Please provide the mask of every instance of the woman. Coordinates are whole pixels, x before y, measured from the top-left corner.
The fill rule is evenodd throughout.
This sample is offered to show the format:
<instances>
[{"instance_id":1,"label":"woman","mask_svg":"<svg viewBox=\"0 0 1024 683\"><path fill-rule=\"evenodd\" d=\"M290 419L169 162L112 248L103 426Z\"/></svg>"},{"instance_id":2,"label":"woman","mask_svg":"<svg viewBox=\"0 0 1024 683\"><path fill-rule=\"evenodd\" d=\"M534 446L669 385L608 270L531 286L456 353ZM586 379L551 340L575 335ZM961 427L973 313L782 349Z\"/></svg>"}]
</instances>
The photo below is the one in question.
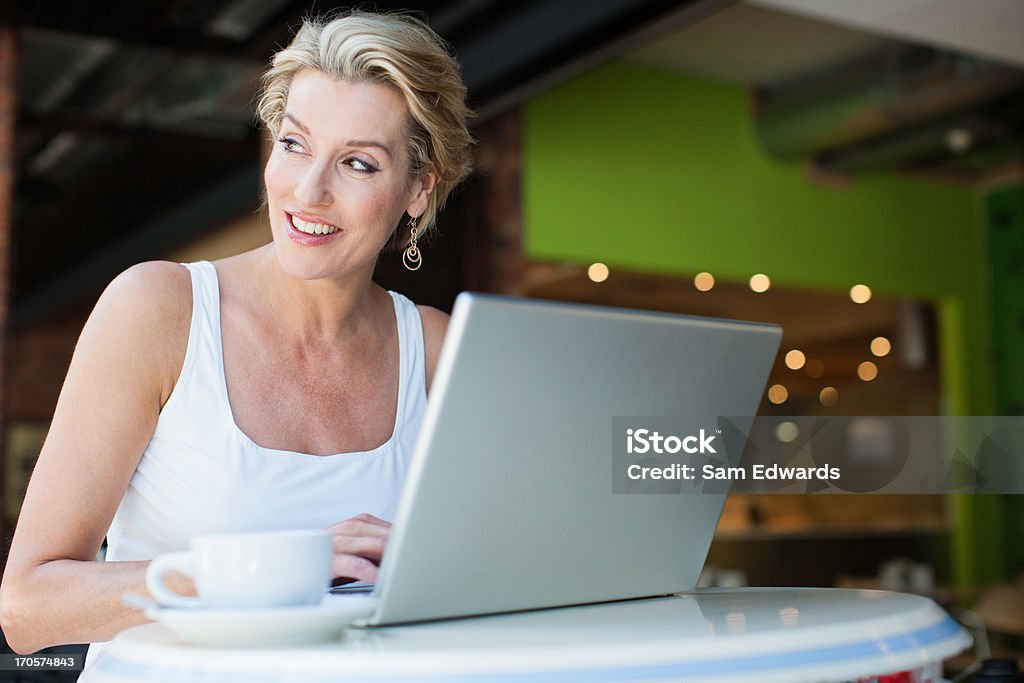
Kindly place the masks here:
<instances>
[{"instance_id":1,"label":"woman","mask_svg":"<svg viewBox=\"0 0 1024 683\"><path fill-rule=\"evenodd\" d=\"M123 593L144 593L147 562L161 552L187 548L188 537L203 533L329 526L335 538L334 575L373 582L388 536L389 526L447 323L447 315L383 290L370 280L378 256L389 242L399 243L407 267L418 268L417 237L430 227L450 190L468 173L471 139L466 128L465 90L457 66L437 35L411 17L357 13L339 19L308 21L266 74L258 112L276 141L265 170L266 200L274 240L264 247L210 264L144 263L119 275L101 296L79 340L51 426L29 486L0 590L0 622L13 650L25 653L56 644L103 641L146 618L121 603ZM108 542L107 562L93 561L105 536Z\"/></svg>"}]
</instances>

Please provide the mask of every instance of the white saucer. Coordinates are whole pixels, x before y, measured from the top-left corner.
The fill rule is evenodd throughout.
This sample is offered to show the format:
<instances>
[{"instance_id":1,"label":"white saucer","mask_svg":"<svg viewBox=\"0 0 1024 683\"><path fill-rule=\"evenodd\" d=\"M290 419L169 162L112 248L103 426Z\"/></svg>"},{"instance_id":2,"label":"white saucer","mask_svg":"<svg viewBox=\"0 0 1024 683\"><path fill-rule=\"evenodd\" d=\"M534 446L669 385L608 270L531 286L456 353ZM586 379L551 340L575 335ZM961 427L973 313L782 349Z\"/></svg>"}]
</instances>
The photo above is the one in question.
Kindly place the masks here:
<instances>
[{"instance_id":1,"label":"white saucer","mask_svg":"<svg viewBox=\"0 0 1024 683\"><path fill-rule=\"evenodd\" d=\"M175 633L186 643L200 645L259 647L328 641L337 639L344 627L356 619L368 615L376 604L376 597L364 595L327 595L319 605L272 608L177 608L157 606L146 609L146 616L159 622Z\"/></svg>"}]
</instances>

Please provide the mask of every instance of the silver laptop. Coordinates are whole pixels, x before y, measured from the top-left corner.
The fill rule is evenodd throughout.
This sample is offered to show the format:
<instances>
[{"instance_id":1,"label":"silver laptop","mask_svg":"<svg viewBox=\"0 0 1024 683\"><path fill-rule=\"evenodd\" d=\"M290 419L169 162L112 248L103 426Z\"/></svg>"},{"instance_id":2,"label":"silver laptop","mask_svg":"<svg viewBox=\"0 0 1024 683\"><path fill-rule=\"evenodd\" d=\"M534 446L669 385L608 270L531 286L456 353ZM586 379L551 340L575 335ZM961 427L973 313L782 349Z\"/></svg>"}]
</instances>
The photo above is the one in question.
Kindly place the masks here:
<instances>
[{"instance_id":1,"label":"silver laptop","mask_svg":"<svg viewBox=\"0 0 1024 683\"><path fill-rule=\"evenodd\" d=\"M367 624L382 625L609 601L682 592L696 584L727 494L723 493L658 495L612 493L613 418L617 416L754 416L782 336L779 326L466 293L458 296L433 383L430 399L375 590L378 605Z\"/></svg>"}]
</instances>

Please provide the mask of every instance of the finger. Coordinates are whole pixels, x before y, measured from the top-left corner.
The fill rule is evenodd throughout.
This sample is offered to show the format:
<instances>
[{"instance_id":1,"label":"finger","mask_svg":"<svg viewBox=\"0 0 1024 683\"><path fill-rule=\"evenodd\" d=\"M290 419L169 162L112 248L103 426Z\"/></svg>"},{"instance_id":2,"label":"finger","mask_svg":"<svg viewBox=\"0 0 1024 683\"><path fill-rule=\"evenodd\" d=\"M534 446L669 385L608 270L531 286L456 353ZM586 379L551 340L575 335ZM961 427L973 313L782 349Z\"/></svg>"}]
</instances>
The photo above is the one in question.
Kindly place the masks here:
<instances>
[{"instance_id":1,"label":"finger","mask_svg":"<svg viewBox=\"0 0 1024 683\"><path fill-rule=\"evenodd\" d=\"M389 535L390 528L358 520L353 518L334 525L328 529L332 534L344 536L363 536L378 537Z\"/></svg>"},{"instance_id":2,"label":"finger","mask_svg":"<svg viewBox=\"0 0 1024 683\"><path fill-rule=\"evenodd\" d=\"M368 513L360 513L352 518L352 519L387 528L390 528L391 523L377 517Z\"/></svg>"},{"instance_id":3,"label":"finger","mask_svg":"<svg viewBox=\"0 0 1024 683\"><path fill-rule=\"evenodd\" d=\"M387 537L365 537L335 536L333 540L333 548L336 555L341 554L353 555L372 559L378 561L383 557L387 542Z\"/></svg>"},{"instance_id":4,"label":"finger","mask_svg":"<svg viewBox=\"0 0 1024 683\"><path fill-rule=\"evenodd\" d=\"M374 583L376 582L378 574L378 567L372 562L364 558L351 555L335 555L332 562L332 569L335 577L349 578Z\"/></svg>"}]
</instances>

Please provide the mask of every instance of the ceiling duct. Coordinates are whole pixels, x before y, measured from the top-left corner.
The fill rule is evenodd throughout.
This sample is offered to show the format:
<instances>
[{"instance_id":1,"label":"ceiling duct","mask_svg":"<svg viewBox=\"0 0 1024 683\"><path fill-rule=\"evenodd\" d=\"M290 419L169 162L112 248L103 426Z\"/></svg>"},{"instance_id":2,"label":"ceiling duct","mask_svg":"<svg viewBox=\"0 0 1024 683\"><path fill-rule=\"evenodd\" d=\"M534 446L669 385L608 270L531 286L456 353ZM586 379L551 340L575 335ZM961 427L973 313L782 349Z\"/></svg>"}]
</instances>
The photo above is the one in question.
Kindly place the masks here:
<instances>
[{"instance_id":1,"label":"ceiling duct","mask_svg":"<svg viewBox=\"0 0 1024 683\"><path fill-rule=\"evenodd\" d=\"M1018 145L1023 134L1021 113L1024 102L1024 71L955 53L915 46L893 45L855 61L780 84L755 89L755 130L762 146L774 158L791 161L813 158L826 167L841 170L862 170L936 161L977 150L983 146Z\"/></svg>"}]
</instances>

